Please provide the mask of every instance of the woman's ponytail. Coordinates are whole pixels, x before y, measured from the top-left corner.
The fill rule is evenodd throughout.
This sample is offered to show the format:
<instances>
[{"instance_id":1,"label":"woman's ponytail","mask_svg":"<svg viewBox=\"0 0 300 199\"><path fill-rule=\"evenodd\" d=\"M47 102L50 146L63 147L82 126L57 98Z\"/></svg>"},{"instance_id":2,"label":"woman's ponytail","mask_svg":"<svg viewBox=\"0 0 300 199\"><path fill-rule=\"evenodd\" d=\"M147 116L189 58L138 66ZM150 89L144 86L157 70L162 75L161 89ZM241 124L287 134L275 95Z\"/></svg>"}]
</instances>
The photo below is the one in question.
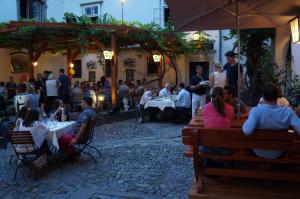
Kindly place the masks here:
<instances>
[{"instance_id":1,"label":"woman's ponytail","mask_svg":"<svg viewBox=\"0 0 300 199\"><path fill-rule=\"evenodd\" d=\"M225 117L226 115L225 109L224 96L224 92L222 88L220 87L215 87L212 92L212 102L218 113Z\"/></svg>"}]
</instances>

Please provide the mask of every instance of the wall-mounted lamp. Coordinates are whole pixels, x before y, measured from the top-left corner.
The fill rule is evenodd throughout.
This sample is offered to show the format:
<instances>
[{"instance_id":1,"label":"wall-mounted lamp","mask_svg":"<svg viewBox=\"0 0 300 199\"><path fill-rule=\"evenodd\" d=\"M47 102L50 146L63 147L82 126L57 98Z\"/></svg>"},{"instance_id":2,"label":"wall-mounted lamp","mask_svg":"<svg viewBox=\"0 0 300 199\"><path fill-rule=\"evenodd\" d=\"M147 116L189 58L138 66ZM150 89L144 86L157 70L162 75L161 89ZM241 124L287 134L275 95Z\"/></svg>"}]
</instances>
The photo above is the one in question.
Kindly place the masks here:
<instances>
[{"instance_id":1,"label":"wall-mounted lamp","mask_svg":"<svg viewBox=\"0 0 300 199\"><path fill-rule=\"evenodd\" d=\"M192 36L194 41L198 41L200 38L200 34L196 32L197 33L193 33Z\"/></svg>"},{"instance_id":2,"label":"wall-mounted lamp","mask_svg":"<svg viewBox=\"0 0 300 199\"><path fill-rule=\"evenodd\" d=\"M299 18L298 17L296 18L291 21L290 20L290 25L292 36L292 43L300 43L300 35L299 31L300 32L299 28L300 28L299 22Z\"/></svg>"},{"instance_id":3,"label":"wall-mounted lamp","mask_svg":"<svg viewBox=\"0 0 300 199\"><path fill-rule=\"evenodd\" d=\"M158 55L154 54L153 57L154 62L160 62L161 58L161 55Z\"/></svg>"},{"instance_id":4,"label":"wall-mounted lamp","mask_svg":"<svg viewBox=\"0 0 300 199\"><path fill-rule=\"evenodd\" d=\"M71 62L69 66L71 67L69 68L74 68L74 64L72 63Z\"/></svg>"},{"instance_id":5,"label":"wall-mounted lamp","mask_svg":"<svg viewBox=\"0 0 300 199\"><path fill-rule=\"evenodd\" d=\"M33 65L35 68L38 64L38 62L36 60L34 63L33 61Z\"/></svg>"},{"instance_id":6,"label":"wall-mounted lamp","mask_svg":"<svg viewBox=\"0 0 300 199\"><path fill-rule=\"evenodd\" d=\"M111 51L105 50L107 51L103 51L104 58L107 60L111 60L113 56L113 51Z\"/></svg>"}]
</instances>

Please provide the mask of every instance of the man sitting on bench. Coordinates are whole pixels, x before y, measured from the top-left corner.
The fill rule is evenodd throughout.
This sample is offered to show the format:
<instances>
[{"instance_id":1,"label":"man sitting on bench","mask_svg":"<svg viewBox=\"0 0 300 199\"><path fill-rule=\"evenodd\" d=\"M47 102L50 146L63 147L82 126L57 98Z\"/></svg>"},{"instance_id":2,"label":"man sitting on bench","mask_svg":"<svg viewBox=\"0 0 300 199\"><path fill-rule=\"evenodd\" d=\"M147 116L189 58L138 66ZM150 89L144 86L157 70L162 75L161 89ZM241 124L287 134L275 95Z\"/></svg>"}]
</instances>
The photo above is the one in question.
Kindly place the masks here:
<instances>
[{"instance_id":1,"label":"man sitting on bench","mask_svg":"<svg viewBox=\"0 0 300 199\"><path fill-rule=\"evenodd\" d=\"M86 97L82 100L81 107L83 111L80 114L78 119L72 129L70 133L68 134L63 135L59 140L59 144L61 148L61 149L70 159L74 159L79 155L76 151L73 145L77 143L86 131L88 129L86 129L88 124L92 119L96 117L96 115L95 111L91 108L93 101L94 100L90 97Z\"/></svg>"},{"instance_id":2,"label":"man sitting on bench","mask_svg":"<svg viewBox=\"0 0 300 199\"><path fill-rule=\"evenodd\" d=\"M277 106L278 88L274 85L270 84L266 84L263 88L262 92L263 98L263 103L258 105L258 106L251 109L249 116L247 120L244 124L242 128L245 135L251 135L254 131L256 129L283 130L287 130L290 126L300 135L300 120L296 114L291 108L287 107ZM281 157L284 153L283 151L273 150L269 150L253 149L255 154L260 157L271 159L276 159Z\"/></svg>"}]
</instances>

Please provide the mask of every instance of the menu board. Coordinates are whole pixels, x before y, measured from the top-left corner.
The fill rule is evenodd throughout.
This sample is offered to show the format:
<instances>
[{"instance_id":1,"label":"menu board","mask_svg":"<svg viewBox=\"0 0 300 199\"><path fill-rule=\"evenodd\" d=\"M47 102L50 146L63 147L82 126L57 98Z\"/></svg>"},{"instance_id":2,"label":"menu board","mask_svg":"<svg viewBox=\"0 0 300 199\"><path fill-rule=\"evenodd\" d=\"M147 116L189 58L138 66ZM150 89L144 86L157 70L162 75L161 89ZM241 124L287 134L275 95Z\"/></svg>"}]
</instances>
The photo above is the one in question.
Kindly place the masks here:
<instances>
[{"instance_id":1,"label":"menu board","mask_svg":"<svg viewBox=\"0 0 300 199\"><path fill-rule=\"evenodd\" d=\"M96 80L96 72L94 71L89 71L89 77L88 75L89 79L89 82L95 82Z\"/></svg>"}]
</instances>

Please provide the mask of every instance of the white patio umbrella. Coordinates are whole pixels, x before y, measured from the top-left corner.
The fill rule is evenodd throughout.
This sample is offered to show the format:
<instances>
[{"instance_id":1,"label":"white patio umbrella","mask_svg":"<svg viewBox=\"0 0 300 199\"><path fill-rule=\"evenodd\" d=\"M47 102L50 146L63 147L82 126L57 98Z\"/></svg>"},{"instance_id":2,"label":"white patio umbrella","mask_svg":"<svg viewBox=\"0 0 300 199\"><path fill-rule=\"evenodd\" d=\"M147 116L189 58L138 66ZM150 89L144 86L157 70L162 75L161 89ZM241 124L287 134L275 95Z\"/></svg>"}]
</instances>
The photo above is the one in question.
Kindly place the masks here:
<instances>
[{"instance_id":1,"label":"white patio umbrella","mask_svg":"<svg viewBox=\"0 0 300 199\"><path fill-rule=\"evenodd\" d=\"M287 24L291 20L299 15L300 15L300 0L185 0L187 1L179 0L166 0L170 10L170 13L174 23L176 31L190 31L207 30L230 29L237 29L238 71L240 67L240 29L259 28L276 28ZM238 72L238 98L240 98L240 72ZM240 109L238 105L238 116Z\"/></svg>"}]
</instances>

